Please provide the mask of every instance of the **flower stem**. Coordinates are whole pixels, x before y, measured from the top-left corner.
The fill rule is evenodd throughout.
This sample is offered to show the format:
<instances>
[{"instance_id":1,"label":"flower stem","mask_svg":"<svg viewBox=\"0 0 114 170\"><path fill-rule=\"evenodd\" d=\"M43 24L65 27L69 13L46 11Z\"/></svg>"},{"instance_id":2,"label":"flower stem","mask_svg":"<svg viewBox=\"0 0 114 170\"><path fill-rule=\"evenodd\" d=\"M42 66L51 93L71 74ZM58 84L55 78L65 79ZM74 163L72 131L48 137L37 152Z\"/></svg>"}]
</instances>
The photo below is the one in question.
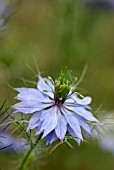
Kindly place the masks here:
<instances>
[{"instance_id":1,"label":"flower stem","mask_svg":"<svg viewBox=\"0 0 114 170\"><path fill-rule=\"evenodd\" d=\"M29 157L31 153L34 149L40 140L42 136L42 134L40 134L33 145L31 146L24 158L21 164L21 165L18 170L24 170L24 168Z\"/></svg>"}]
</instances>

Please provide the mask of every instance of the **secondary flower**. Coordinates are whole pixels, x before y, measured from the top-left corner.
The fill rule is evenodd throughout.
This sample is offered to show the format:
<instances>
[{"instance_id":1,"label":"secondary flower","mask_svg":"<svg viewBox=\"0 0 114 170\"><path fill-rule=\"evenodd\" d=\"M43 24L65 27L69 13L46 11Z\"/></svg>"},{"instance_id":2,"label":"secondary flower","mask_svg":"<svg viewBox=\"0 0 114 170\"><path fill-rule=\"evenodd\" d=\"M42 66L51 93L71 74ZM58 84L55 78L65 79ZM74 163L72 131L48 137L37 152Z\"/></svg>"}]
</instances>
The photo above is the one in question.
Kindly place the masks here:
<instances>
[{"instance_id":1,"label":"secondary flower","mask_svg":"<svg viewBox=\"0 0 114 170\"><path fill-rule=\"evenodd\" d=\"M85 0L86 3L92 7L97 8L101 9L100 8L102 9L111 10L113 10L114 8L114 1L112 0Z\"/></svg>"},{"instance_id":2,"label":"secondary flower","mask_svg":"<svg viewBox=\"0 0 114 170\"><path fill-rule=\"evenodd\" d=\"M11 7L9 5L10 0L9 2L9 0L5 0L5 1L0 2L0 31L2 31L6 28L7 24L7 22L11 14Z\"/></svg>"},{"instance_id":3,"label":"secondary flower","mask_svg":"<svg viewBox=\"0 0 114 170\"><path fill-rule=\"evenodd\" d=\"M60 78L54 82L51 77L45 78L41 78L43 77L39 76L39 80L37 84L37 88L16 88L15 90L19 92L19 93L16 97L16 99L22 101L12 106L15 110L14 113L21 112L25 114L33 113L31 114L33 114L29 122L27 130L28 131L32 129L37 128L36 133L36 135L41 134L42 134L42 138L46 139L48 145L52 143L56 140L58 139L62 141L65 139L65 134L69 135L74 138L77 142L79 145L82 140L83 142L82 128L91 135L90 125L86 122L98 122L98 120L94 117L90 111L92 109L88 106L91 102L91 97L79 98L77 94L74 89L74 85L69 82L65 77L65 76L62 72Z\"/></svg>"},{"instance_id":4,"label":"secondary flower","mask_svg":"<svg viewBox=\"0 0 114 170\"><path fill-rule=\"evenodd\" d=\"M0 135L0 151L1 149L8 152L21 152L29 149L29 145L28 147L27 142L24 138L17 138L13 136L6 132L5 133L1 132Z\"/></svg>"},{"instance_id":5,"label":"secondary flower","mask_svg":"<svg viewBox=\"0 0 114 170\"><path fill-rule=\"evenodd\" d=\"M15 13L15 10L18 5L21 1L19 0L14 1L10 0L1 0L0 3L0 34L7 28L10 17Z\"/></svg>"}]
</instances>

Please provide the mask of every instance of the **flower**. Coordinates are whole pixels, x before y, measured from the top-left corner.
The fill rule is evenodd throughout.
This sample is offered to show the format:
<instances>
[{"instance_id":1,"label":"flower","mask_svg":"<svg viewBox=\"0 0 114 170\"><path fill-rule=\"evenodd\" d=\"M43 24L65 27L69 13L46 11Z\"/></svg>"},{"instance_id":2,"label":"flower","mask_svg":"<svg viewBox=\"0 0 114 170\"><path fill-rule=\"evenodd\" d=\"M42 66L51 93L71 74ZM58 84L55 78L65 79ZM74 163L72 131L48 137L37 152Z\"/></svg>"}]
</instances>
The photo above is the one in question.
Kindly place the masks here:
<instances>
[{"instance_id":1,"label":"flower","mask_svg":"<svg viewBox=\"0 0 114 170\"><path fill-rule=\"evenodd\" d=\"M7 132L3 133L5 132L1 132L0 135L0 151L2 149L3 150L11 153L12 152L16 152L14 151L18 152L16 151L21 152L29 149L29 146L25 144L27 144L27 143L26 139L22 138L17 138L11 135Z\"/></svg>"},{"instance_id":2,"label":"flower","mask_svg":"<svg viewBox=\"0 0 114 170\"><path fill-rule=\"evenodd\" d=\"M42 134L42 138L45 138L47 142L46 141L47 145L48 145L52 143L56 140L58 139L62 141L65 139L65 135L67 134L74 138L77 142L79 144L83 140L82 131L81 127L82 128L91 135L90 125L86 122L98 122L98 120L94 117L90 111L91 110L90 106L88 106L91 102L91 97L79 98L76 92L75 91L74 86L71 82L66 79L64 74L62 72L60 78L54 82L51 77L45 78L41 78L43 77L39 76L39 80L37 84L37 88L16 88L15 90L19 92L19 93L16 97L16 99L22 101L12 106L12 108L16 109L13 113L21 112L25 114L33 113L31 114L33 114L29 122L27 129L27 131L37 128L36 133L37 134L35 135Z\"/></svg>"},{"instance_id":3,"label":"flower","mask_svg":"<svg viewBox=\"0 0 114 170\"><path fill-rule=\"evenodd\" d=\"M109 10L113 10L114 8L114 1L112 0L86 0L85 2L92 7L97 8L99 8Z\"/></svg>"},{"instance_id":4,"label":"flower","mask_svg":"<svg viewBox=\"0 0 114 170\"><path fill-rule=\"evenodd\" d=\"M0 1L0 33L1 33L7 28L8 24L8 22L10 18L14 13L16 11L14 11L17 5L19 4L20 0L18 0L14 2L13 2L10 0L4 0Z\"/></svg>"},{"instance_id":5,"label":"flower","mask_svg":"<svg viewBox=\"0 0 114 170\"><path fill-rule=\"evenodd\" d=\"M98 145L102 151L112 153L114 156L114 120L113 122L114 118L114 113L112 112L110 113L104 112L100 114L99 117L99 118L101 122L101 124L98 124L94 130L93 128L91 135L93 139L97 140L98 144Z\"/></svg>"},{"instance_id":6,"label":"flower","mask_svg":"<svg viewBox=\"0 0 114 170\"><path fill-rule=\"evenodd\" d=\"M8 19L11 14L11 9L9 9L8 4L9 3L8 0L6 1L7 0L0 2L0 31L2 31L6 28L6 24Z\"/></svg>"}]
</instances>

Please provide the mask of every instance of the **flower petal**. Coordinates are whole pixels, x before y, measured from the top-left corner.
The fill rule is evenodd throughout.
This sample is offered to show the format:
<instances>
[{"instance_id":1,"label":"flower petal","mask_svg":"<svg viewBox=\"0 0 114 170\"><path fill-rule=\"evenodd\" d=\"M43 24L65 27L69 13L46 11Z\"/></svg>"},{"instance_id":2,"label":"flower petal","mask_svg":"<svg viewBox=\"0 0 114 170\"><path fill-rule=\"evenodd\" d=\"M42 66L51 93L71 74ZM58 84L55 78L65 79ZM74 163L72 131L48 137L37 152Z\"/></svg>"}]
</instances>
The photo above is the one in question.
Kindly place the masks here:
<instances>
[{"instance_id":1,"label":"flower petal","mask_svg":"<svg viewBox=\"0 0 114 170\"><path fill-rule=\"evenodd\" d=\"M37 127L38 127L39 123L40 122L38 122L42 113L42 111L38 111L40 112L35 112L32 116L29 122L29 124L27 128L27 131L31 130L29 129L33 129Z\"/></svg>"},{"instance_id":2,"label":"flower petal","mask_svg":"<svg viewBox=\"0 0 114 170\"><path fill-rule=\"evenodd\" d=\"M41 129L42 123L41 121L38 121L38 127L36 131L36 134L34 135L38 135L42 133L43 131L43 129Z\"/></svg>"},{"instance_id":3,"label":"flower petal","mask_svg":"<svg viewBox=\"0 0 114 170\"><path fill-rule=\"evenodd\" d=\"M68 131L73 138L74 136L74 138L79 145L80 145L81 139L77 138L77 136L71 127L68 125L67 130L68 128Z\"/></svg>"},{"instance_id":4,"label":"flower petal","mask_svg":"<svg viewBox=\"0 0 114 170\"><path fill-rule=\"evenodd\" d=\"M31 113L41 110L45 108L53 105L54 101L52 101L49 97L38 90L33 88L18 88L14 89L16 90L20 93L15 97L19 100L23 100L21 102L16 104L11 107L17 110L13 113L21 112L26 113L24 114Z\"/></svg>"},{"instance_id":5,"label":"flower petal","mask_svg":"<svg viewBox=\"0 0 114 170\"><path fill-rule=\"evenodd\" d=\"M72 112L69 111L64 108L63 110L62 108L62 113L63 113L69 125L75 133L76 137L77 137L82 140L83 140L82 134L79 122L77 118L73 116Z\"/></svg>"},{"instance_id":6,"label":"flower petal","mask_svg":"<svg viewBox=\"0 0 114 170\"><path fill-rule=\"evenodd\" d=\"M48 145L52 143L56 140L58 139L58 138L53 130L52 132L51 132L45 137L46 139L46 145Z\"/></svg>"},{"instance_id":7,"label":"flower petal","mask_svg":"<svg viewBox=\"0 0 114 170\"><path fill-rule=\"evenodd\" d=\"M90 134L91 134L91 129L89 125L89 124L86 123L86 119L85 119L82 117L74 113L72 113L74 117L76 117L77 118L79 122L81 127L87 132Z\"/></svg>"},{"instance_id":8,"label":"flower petal","mask_svg":"<svg viewBox=\"0 0 114 170\"><path fill-rule=\"evenodd\" d=\"M92 99L92 98L88 96L83 98L84 99L80 99L76 93L73 93L69 98L73 99L77 104L83 105L87 105L91 103Z\"/></svg>"},{"instance_id":9,"label":"flower petal","mask_svg":"<svg viewBox=\"0 0 114 170\"><path fill-rule=\"evenodd\" d=\"M45 111L43 111L43 112L40 119L42 122L41 130L45 130L44 131L42 138L43 138L47 135L56 127L58 122L57 111L58 107L54 106L49 109Z\"/></svg>"},{"instance_id":10,"label":"flower petal","mask_svg":"<svg viewBox=\"0 0 114 170\"><path fill-rule=\"evenodd\" d=\"M64 103L64 107L65 105L70 107L74 106L72 107L82 107L89 110L93 110L92 109L91 107L87 105L83 105L76 103L75 103L73 99L67 99Z\"/></svg>"},{"instance_id":11,"label":"flower petal","mask_svg":"<svg viewBox=\"0 0 114 170\"><path fill-rule=\"evenodd\" d=\"M91 134L91 130L89 125L83 120L85 119L79 119L79 122L81 126L84 130L90 134Z\"/></svg>"},{"instance_id":12,"label":"flower petal","mask_svg":"<svg viewBox=\"0 0 114 170\"><path fill-rule=\"evenodd\" d=\"M50 80L46 78L41 78L43 77L39 76L39 80L37 86L38 90L39 90L53 99L54 97L54 92L53 94L54 90L54 86ZM47 83L45 81L46 79Z\"/></svg>"},{"instance_id":13,"label":"flower petal","mask_svg":"<svg viewBox=\"0 0 114 170\"><path fill-rule=\"evenodd\" d=\"M86 120L95 122L99 122L92 114L91 112L86 110L86 109L80 106L78 106L74 104L73 104L69 106L67 104L63 105L69 110L70 110L81 116L86 119Z\"/></svg>"},{"instance_id":14,"label":"flower petal","mask_svg":"<svg viewBox=\"0 0 114 170\"><path fill-rule=\"evenodd\" d=\"M26 114L31 113L42 110L42 109L52 106L52 103L45 103L43 104L39 102L34 100L32 101L26 100L28 101L23 101L16 104L10 107L16 109L14 112L14 113L21 112Z\"/></svg>"},{"instance_id":15,"label":"flower petal","mask_svg":"<svg viewBox=\"0 0 114 170\"><path fill-rule=\"evenodd\" d=\"M58 113L57 114L58 118L58 122L56 128L55 127L55 132L57 136L60 140L63 140L65 136L67 129L67 123L64 117L61 113L59 109L58 108Z\"/></svg>"},{"instance_id":16,"label":"flower petal","mask_svg":"<svg viewBox=\"0 0 114 170\"><path fill-rule=\"evenodd\" d=\"M21 101L26 100L30 100L28 101L33 100L34 100L42 102L46 100L50 100L49 101L51 100L44 94L38 90L34 88L16 88L14 89L20 93L15 97L15 98L19 100L23 100Z\"/></svg>"}]
</instances>

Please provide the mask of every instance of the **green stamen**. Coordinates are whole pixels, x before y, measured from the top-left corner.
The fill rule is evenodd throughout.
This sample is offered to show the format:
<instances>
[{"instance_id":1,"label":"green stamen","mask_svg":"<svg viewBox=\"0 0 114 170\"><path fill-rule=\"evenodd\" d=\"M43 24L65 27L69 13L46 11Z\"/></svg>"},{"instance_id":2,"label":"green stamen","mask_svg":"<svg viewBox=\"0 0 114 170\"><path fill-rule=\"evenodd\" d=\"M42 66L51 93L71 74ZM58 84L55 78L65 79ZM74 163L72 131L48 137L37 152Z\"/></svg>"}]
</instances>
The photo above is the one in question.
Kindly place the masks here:
<instances>
[{"instance_id":1,"label":"green stamen","mask_svg":"<svg viewBox=\"0 0 114 170\"><path fill-rule=\"evenodd\" d=\"M61 73L61 77L59 77L55 84L55 94L54 99L55 97L55 103L60 106L62 104L63 104L66 99L67 96L70 90L71 86L71 84L69 80L68 81L68 76L62 72Z\"/></svg>"}]
</instances>

